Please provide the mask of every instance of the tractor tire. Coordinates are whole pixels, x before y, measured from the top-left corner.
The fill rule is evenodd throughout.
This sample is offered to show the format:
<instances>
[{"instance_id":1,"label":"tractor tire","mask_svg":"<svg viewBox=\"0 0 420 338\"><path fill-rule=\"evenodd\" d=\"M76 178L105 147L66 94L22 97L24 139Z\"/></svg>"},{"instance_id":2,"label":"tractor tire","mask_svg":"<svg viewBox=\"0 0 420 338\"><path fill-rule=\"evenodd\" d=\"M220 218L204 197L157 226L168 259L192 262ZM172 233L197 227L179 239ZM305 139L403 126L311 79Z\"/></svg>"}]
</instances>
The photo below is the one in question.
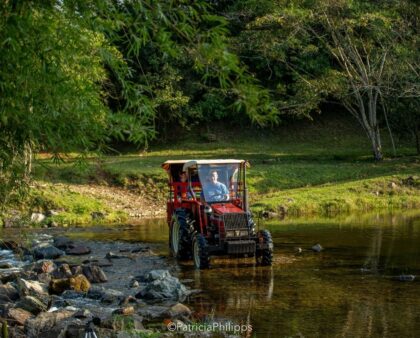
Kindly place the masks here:
<instances>
[{"instance_id":1,"label":"tractor tire","mask_svg":"<svg viewBox=\"0 0 420 338\"><path fill-rule=\"evenodd\" d=\"M273 243L271 233L267 230L260 230L257 235L259 239L262 239L262 243L266 244L270 244L269 245L270 248L263 249L261 250L257 250L256 255L256 260L258 265L265 266L270 266L272 265L273 257Z\"/></svg>"},{"instance_id":2,"label":"tractor tire","mask_svg":"<svg viewBox=\"0 0 420 338\"><path fill-rule=\"evenodd\" d=\"M172 220L169 236L170 251L173 257L183 260L188 260L191 256L191 241L189 227L187 220L187 213L182 209L177 209L173 215Z\"/></svg>"},{"instance_id":3,"label":"tractor tire","mask_svg":"<svg viewBox=\"0 0 420 338\"><path fill-rule=\"evenodd\" d=\"M210 266L210 257L208 251L208 247L207 242L203 235L199 233L196 233L193 238L192 248L193 254L193 260L195 268L200 270L204 269L208 269Z\"/></svg>"}]
</instances>

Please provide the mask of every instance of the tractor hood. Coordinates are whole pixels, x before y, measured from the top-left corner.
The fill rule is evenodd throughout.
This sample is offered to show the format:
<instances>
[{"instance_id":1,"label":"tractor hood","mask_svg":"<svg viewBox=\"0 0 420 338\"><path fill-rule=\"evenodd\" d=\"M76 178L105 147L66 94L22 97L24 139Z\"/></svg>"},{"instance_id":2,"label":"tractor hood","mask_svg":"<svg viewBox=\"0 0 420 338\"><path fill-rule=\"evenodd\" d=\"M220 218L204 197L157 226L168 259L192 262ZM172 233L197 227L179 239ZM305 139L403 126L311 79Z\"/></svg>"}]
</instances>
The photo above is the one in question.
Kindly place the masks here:
<instances>
[{"instance_id":1,"label":"tractor hood","mask_svg":"<svg viewBox=\"0 0 420 338\"><path fill-rule=\"evenodd\" d=\"M243 212L245 211L231 203L216 203L211 205L212 209L213 209L214 213L218 214L233 213L245 213Z\"/></svg>"}]
</instances>

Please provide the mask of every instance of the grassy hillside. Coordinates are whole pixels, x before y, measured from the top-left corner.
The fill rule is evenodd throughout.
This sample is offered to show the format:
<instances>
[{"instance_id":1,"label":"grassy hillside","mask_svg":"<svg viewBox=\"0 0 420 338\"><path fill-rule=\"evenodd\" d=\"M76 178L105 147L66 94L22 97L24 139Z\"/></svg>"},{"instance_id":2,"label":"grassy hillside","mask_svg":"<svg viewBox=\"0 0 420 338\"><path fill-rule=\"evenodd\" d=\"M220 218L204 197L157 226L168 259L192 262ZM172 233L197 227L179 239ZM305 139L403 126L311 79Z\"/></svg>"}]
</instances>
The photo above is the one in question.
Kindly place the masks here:
<instances>
[{"instance_id":1,"label":"grassy hillside","mask_svg":"<svg viewBox=\"0 0 420 338\"><path fill-rule=\"evenodd\" d=\"M158 207L164 206L166 187L166 175L159 165L168 159L223 158L242 158L250 161L249 180L252 207L256 210L268 210L291 214L330 213L345 211L390 208L408 208L420 206L420 158L414 155L415 149L400 143L398 150L399 157L378 163L372 161L368 140L356 125L342 118L323 118L316 122L302 121L269 131L258 129L240 130L223 126L215 126L211 133L194 130L179 136L178 140L150 147L148 151L91 159L82 167L76 165L76 158L59 165L51 165L46 155L39 155L35 171L35 180L43 185L35 189L39 201L44 196L53 207L56 194L59 201L67 194L64 187L87 184L104 187L117 185L145 198ZM96 205L80 213L84 215L102 208ZM89 198L101 204L101 199L93 194ZM387 141L385 136L385 154L390 155ZM71 223L78 221L76 216ZM42 202L37 206L43 208ZM79 222L86 218L81 216ZM87 201L86 205L93 204Z\"/></svg>"}]
</instances>

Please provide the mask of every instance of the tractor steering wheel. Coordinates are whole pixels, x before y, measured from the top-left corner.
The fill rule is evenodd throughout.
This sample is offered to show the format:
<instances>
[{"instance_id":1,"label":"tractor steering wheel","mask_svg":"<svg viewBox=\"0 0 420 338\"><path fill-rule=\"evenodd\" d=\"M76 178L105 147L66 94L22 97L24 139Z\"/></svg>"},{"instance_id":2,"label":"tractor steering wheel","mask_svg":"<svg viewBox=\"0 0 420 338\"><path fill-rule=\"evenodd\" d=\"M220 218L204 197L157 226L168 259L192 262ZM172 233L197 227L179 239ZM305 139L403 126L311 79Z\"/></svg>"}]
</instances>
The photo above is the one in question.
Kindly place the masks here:
<instances>
[{"instance_id":1,"label":"tractor steering wheel","mask_svg":"<svg viewBox=\"0 0 420 338\"><path fill-rule=\"evenodd\" d=\"M219 194L213 194L211 197L212 200L215 201L227 201L229 198L227 194L217 193ZM216 197L221 197L220 199Z\"/></svg>"}]
</instances>

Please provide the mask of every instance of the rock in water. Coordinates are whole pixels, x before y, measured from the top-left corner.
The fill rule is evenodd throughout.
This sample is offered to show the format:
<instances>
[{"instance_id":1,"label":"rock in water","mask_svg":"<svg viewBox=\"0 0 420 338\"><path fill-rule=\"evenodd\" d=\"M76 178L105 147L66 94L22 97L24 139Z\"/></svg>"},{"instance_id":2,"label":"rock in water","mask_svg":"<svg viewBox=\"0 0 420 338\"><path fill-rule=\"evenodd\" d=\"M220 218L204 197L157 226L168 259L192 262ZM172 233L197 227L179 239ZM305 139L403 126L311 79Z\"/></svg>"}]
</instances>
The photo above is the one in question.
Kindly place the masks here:
<instances>
[{"instance_id":1,"label":"rock in water","mask_svg":"<svg viewBox=\"0 0 420 338\"><path fill-rule=\"evenodd\" d=\"M54 278L61 279L68 278L72 277L73 274L70 268L70 267L67 263L63 263L59 268L54 271L53 276Z\"/></svg>"},{"instance_id":2,"label":"rock in water","mask_svg":"<svg viewBox=\"0 0 420 338\"><path fill-rule=\"evenodd\" d=\"M64 250L68 248L71 248L74 244L74 242L68 238L66 237L57 237L55 238L54 239L54 246L60 249Z\"/></svg>"},{"instance_id":3,"label":"rock in water","mask_svg":"<svg viewBox=\"0 0 420 338\"><path fill-rule=\"evenodd\" d=\"M26 296L32 296L40 300L45 304L48 304L49 298L47 285L44 284L37 281L29 281L22 278L18 278L17 281L17 286L21 297Z\"/></svg>"},{"instance_id":4,"label":"rock in water","mask_svg":"<svg viewBox=\"0 0 420 338\"><path fill-rule=\"evenodd\" d=\"M91 286L89 280L83 275L81 274L74 277L67 278L63 279L53 279L50 284L50 292L56 294L60 294L67 290L73 290L77 292L88 292Z\"/></svg>"},{"instance_id":5,"label":"rock in water","mask_svg":"<svg viewBox=\"0 0 420 338\"><path fill-rule=\"evenodd\" d=\"M145 276L145 280L148 284L146 286L141 292L136 295L137 298L154 299L165 299L180 300L185 298L189 293L186 287L181 283L180 283L179 279L170 275L169 271L165 270L152 270Z\"/></svg>"},{"instance_id":6,"label":"rock in water","mask_svg":"<svg viewBox=\"0 0 420 338\"><path fill-rule=\"evenodd\" d=\"M172 318L174 318L184 316L189 316L192 312L188 307L181 303L178 303L174 305L168 310L167 315Z\"/></svg>"},{"instance_id":7,"label":"rock in water","mask_svg":"<svg viewBox=\"0 0 420 338\"><path fill-rule=\"evenodd\" d=\"M16 303L16 307L18 307L30 312L31 313L35 315L36 315L47 310L47 308L46 304L45 304L35 297L29 296L24 296Z\"/></svg>"},{"instance_id":8,"label":"rock in water","mask_svg":"<svg viewBox=\"0 0 420 338\"><path fill-rule=\"evenodd\" d=\"M34 271L38 273L49 273L53 272L56 268L56 266L54 262L50 260L41 260L43 261L39 261L34 264Z\"/></svg>"},{"instance_id":9,"label":"rock in water","mask_svg":"<svg viewBox=\"0 0 420 338\"><path fill-rule=\"evenodd\" d=\"M38 259L55 259L65 254L62 250L60 250L54 246L47 244L42 244L34 248L33 253L35 258Z\"/></svg>"},{"instance_id":10,"label":"rock in water","mask_svg":"<svg viewBox=\"0 0 420 338\"><path fill-rule=\"evenodd\" d=\"M8 296L6 297L13 301L19 298L19 294L17 290L11 283L6 283L8 284L0 285L0 295Z\"/></svg>"},{"instance_id":11,"label":"rock in water","mask_svg":"<svg viewBox=\"0 0 420 338\"><path fill-rule=\"evenodd\" d=\"M315 244L317 245L312 246L311 250L313 250L315 252L320 252L324 249L323 248L320 244Z\"/></svg>"},{"instance_id":12,"label":"rock in water","mask_svg":"<svg viewBox=\"0 0 420 338\"><path fill-rule=\"evenodd\" d=\"M11 319L16 323L20 325L24 325L27 319L31 318L32 316L33 315L29 312L23 309L19 308L9 308L6 314L7 318Z\"/></svg>"},{"instance_id":13,"label":"rock in water","mask_svg":"<svg viewBox=\"0 0 420 338\"><path fill-rule=\"evenodd\" d=\"M410 282L415 280L415 276L413 275L401 275L394 278L395 279L399 281L406 282Z\"/></svg>"},{"instance_id":14,"label":"rock in water","mask_svg":"<svg viewBox=\"0 0 420 338\"><path fill-rule=\"evenodd\" d=\"M87 247L83 246L75 246L72 248L66 249L66 254L69 255L85 255L91 253L91 249Z\"/></svg>"},{"instance_id":15,"label":"rock in water","mask_svg":"<svg viewBox=\"0 0 420 338\"><path fill-rule=\"evenodd\" d=\"M92 265L88 266L83 266L82 269L83 273L91 283L102 283L107 281L108 280L106 275L102 269L98 266L96 265Z\"/></svg>"},{"instance_id":16,"label":"rock in water","mask_svg":"<svg viewBox=\"0 0 420 338\"><path fill-rule=\"evenodd\" d=\"M90 298L95 299L99 299L102 303L111 304L117 302L121 302L125 297L123 292L116 290L110 289L106 289L102 287L96 286L92 286L87 295Z\"/></svg>"},{"instance_id":17,"label":"rock in water","mask_svg":"<svg viewBox=\"0 0 420 338\"><path fill-rule=\"evenodd\" d=\"M46 312L42 313L35 318L31 318L26 321L25 326L25 331L28 338L53 337L63 337L66 335L61 335L63 328L59 324L69 318L73 316L74 311L61 310L53 312Z\"/></svg>"}]
</instances>

